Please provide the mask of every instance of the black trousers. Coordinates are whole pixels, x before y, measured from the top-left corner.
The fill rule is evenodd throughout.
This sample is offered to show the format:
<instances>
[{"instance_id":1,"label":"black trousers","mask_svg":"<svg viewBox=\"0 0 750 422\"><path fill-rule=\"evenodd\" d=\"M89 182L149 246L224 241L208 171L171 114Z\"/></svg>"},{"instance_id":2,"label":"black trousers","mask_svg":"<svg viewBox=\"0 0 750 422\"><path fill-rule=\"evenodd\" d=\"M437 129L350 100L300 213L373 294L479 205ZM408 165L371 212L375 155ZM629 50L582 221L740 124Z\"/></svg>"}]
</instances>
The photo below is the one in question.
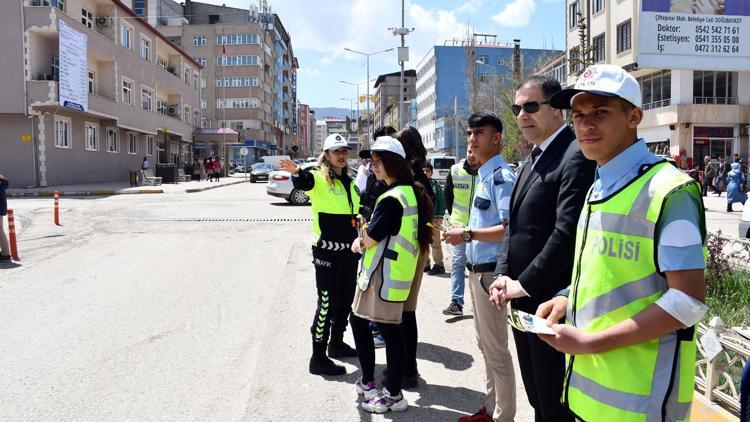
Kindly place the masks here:
<instances>
[{"instance_id":1,"label":"black trousers","mask_svg":"<svg viewBox=\"0 0 750 422\"><path fill-rule=\"evenodd\" d=\"M559 352L540 339L536 334L522 332L512 328L513 334L516 346L520 371L529 402L535 411L535 422L561 421L570 422L574 421L573 415L561 404L561 398L565 373L565 355Z\"/></svg>"},{"instance_id":2,"label":"black trousers","mask_svg":"<svg viewBox=\"0 0 750 422\"><path fill-rule=\"evenodd\" d=\"M405 348L402 330L398 324L391 324L375 323L385 341L387 368L388 373L386 389L393 395L398 395L401 391L402 381L405 359ZM375 356L374 342L371 331L369 321L352 314L350 320L360 363L363 384L374 380Z\"/></svg>"},{"instance_id":3,"label":"black trousers","mask_svg":"<svg viewBox=\"0 0 750 422\"><path fill-rule=\"evenodd\" d=\"M312 248L313 262L316 272L317 306L311 330L313 341L326 344L330 338L332 342L339 342L343 340L343 336L347 325L356 286L356 278L359 255L355 255L349 251L342 251L336 252Z\"/></svg>"}]
</instances>

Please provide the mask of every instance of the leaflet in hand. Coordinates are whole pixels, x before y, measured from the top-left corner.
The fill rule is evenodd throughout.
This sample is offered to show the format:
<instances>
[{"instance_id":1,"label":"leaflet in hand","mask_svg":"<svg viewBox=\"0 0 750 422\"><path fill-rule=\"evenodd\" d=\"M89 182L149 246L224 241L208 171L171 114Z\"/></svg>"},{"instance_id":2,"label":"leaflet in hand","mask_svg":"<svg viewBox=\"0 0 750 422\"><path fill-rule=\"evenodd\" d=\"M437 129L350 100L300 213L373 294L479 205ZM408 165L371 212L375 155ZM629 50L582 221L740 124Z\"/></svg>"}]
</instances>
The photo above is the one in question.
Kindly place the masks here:
<instances>
[{"instance_id":1,"label":"leaflet in hand","mask_svg":"<svg viewBox=\"0 0 750 422\"><path fill-rule=\"evenodd\" d=\"M546 325L546 320L531 314L518 310L511 308L513 307L508 306L507 313L508 320L511 325L518 330L526 332L541 334L547 334L554 335L555 333L551 328Z\"/></svg>"}]
</instances>

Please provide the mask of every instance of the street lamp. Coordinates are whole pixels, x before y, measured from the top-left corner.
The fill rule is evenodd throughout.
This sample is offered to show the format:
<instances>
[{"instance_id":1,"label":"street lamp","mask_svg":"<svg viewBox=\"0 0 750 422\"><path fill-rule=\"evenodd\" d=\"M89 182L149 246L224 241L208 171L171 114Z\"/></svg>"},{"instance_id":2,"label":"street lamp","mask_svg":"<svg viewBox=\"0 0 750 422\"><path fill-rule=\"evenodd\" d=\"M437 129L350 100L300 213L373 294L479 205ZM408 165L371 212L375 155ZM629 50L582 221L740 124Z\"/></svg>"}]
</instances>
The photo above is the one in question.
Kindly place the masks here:
<instances>
[{"instance_id":1,"label":"street lamp","mask_svg":"<svg viewBox=\"0 0 750 422\"><path fill-rule=\"evenodd\" d=\"M384 50L370 53L366 53L354 50L348 48L344 48L344 50L353 53L365 56L366 58L366 72L367 90L366 107L368 132L366 145L369 146L370 141L372 136L372 126L369 121L370 117L370 99L369 80L370 82L369 73L369 62L370 56L395 50L393 48L389 48Z\"/></svg>"},{"instance_id":2,"label":"street lamp","mask_svg":"<svg viewBox=\"0 0 750 422\"><path fill-rule=\"evenodd\" d=\"M488 64L481 60L476 60L476 64L485 66L489 67L494 74L493 83L493 91L492 95L493 107L493 114L497 115L496 103L496 99L498 87L497 85L498 79L498 75L496 69L492 66Z\"/></svg>"},{"instance_id":3,"label":"street lamp","mask_svg":"<svg viewBox=\"0 0 750 422\"><path fill-rule=\"evenodd\" d=\"M354 85L356 88L357 110L357 136L359 139L359 121L361 117L360 113L359 104L359 96L360 98L359 89L359 83L355 83L342 80L338 81L343 84ZM343 97L342 100L344 100Z\"/></svg>"},{"instance_id":4,"label":"street lamp","mask_svg":"<svg viewBox=\"0 0 750 422\"><path fill-rule=\"evenodd\" d=\"M350 110L352 117L352 121L354 121L354 111L353 102L356 100L351 98L345 98L343 97L339 99L343 101L349 101L350 103Z\"/></svg>"}]
</instances>

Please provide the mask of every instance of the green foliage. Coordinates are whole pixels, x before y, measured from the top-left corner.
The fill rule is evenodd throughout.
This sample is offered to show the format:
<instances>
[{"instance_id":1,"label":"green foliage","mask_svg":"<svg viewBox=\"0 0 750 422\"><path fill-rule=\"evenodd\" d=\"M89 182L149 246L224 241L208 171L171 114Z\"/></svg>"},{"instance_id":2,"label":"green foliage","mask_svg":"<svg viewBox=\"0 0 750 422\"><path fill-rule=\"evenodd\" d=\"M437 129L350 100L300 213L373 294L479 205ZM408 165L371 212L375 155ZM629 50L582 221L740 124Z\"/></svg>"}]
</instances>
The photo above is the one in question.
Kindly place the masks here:
<instances>
[{"instance_id":1,"label":"green foliage","mask_svg":"<svg viewBox=\"0 0 750 422\"><path fill-rule=\"evenodd\" d=\"M703 321L707 322L714 316L719 316L724 322L726 326L738 326L750 323L750 272L732 268L731 261L739 258L725 251L727 241L719 236L711 234L707 238L708 262L706 273L706 304L710 307Z\"/></svg>"}]
</instances>

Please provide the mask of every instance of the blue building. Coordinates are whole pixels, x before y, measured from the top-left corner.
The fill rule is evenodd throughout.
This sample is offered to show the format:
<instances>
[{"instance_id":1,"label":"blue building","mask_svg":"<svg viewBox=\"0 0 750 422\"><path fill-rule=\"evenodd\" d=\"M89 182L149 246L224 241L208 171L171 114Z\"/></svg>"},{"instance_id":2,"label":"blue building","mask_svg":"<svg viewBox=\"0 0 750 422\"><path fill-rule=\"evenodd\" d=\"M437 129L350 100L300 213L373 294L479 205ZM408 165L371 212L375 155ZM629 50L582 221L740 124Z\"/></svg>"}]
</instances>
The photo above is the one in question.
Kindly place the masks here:
<instances>
[{"instance_id":1,"label":"blue building","mask_svg":"<svg viewBox=\"0 0 750 422\"><path fill-rule=\"evenodd\" d=\"M456 155L461 158L465 157L466 143L465 134L467 117L475 111L485 111L494 112L499 115L502 105L496 94L501 85L510 86L513 80L514 54L517 45L494 43L474 44L458 41L450 45L434 46L417 65L417 127L429 152L435 154ZM532 74L541 62L559 55L562 51L539 49L519 49L520 74L524 76ZM457 146L454 138L457 130L459 142ZM458 128L454 127L456 120L459 124Z\"/></svg>"}]
</instances>

